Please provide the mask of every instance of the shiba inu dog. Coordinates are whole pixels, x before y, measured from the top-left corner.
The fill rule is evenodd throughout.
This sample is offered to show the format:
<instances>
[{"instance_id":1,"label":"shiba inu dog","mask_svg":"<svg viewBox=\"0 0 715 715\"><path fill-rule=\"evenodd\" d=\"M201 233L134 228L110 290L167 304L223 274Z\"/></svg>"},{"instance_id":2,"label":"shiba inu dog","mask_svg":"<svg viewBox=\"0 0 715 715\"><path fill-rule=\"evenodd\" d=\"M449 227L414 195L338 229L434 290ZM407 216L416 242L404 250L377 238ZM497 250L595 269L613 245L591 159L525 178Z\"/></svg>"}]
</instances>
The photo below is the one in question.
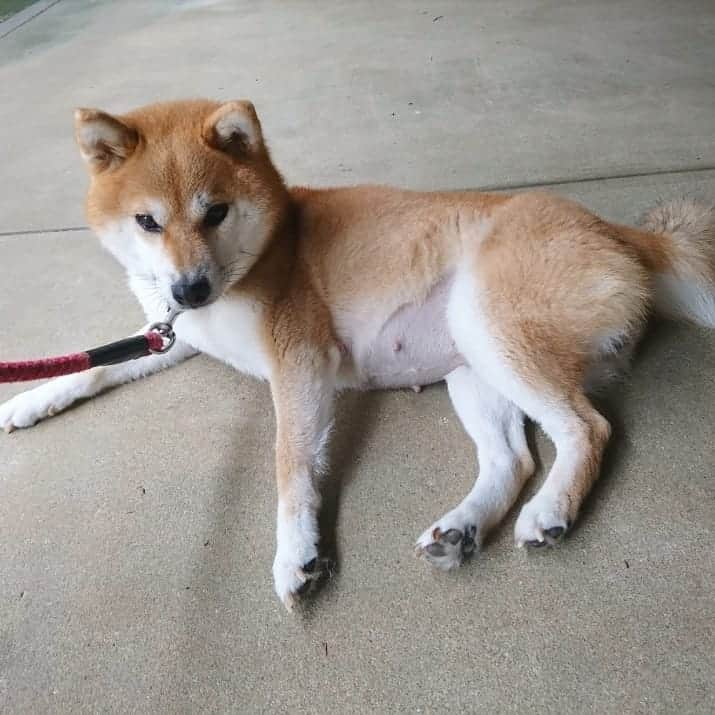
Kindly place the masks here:
<instances>
[{"instance_id":1,"label":"shiba inu dog","mask_svg":"<svg viewBox=\"0 0 715 715\"><path fill-rule=\"evenodd\" d=\"M556 446L556 458L541 489L522 509L514 528L517 545L552 546L569 529L596 477L611 427L586 397L588 386L613 374L627 359L653 313L684 318L715 328L715 210L686 200L661 205L648 214L639 229L604 221L573 202L544 193L490 194L468 191L420 193L378 186L323 189L288 188L270 158L254 108L248 101L216 102L199 100L156 104L117 117L91 108L76 111L76 137L91 178L87 201L88 224L127 271L129 283L151 323L163 319L168 310L181 311L175 324L178 341L170 352L49 381L0 405L0 425L8 432L31 425L101 391L176 364L200 350L269 383L276 414L277 544L273 572L276 594L289 609L326 567L318 548L319 475L324 469L335 396L339 390L414 387L445 380L456 412L479 450L479 477L463 501L424 531L417 541L417 553L441 569L457 567L504 517L535 468L524 434L525 416L537 421Z\"/></svg>"}]
</instances>

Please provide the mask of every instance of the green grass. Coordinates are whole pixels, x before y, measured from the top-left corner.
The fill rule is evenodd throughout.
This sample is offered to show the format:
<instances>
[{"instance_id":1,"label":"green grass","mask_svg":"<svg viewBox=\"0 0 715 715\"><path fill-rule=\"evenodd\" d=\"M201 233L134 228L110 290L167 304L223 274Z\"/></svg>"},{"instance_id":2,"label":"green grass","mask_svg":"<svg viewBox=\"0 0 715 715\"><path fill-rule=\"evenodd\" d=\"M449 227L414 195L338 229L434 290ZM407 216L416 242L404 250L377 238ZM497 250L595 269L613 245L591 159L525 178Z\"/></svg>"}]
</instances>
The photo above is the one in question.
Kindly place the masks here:
<instances>
[{"instance_id":1,"label":"green grass","mask_svg":"<svg viewBox=\"0 0 715 715\"><path fill-rule=\"evenodd\" d=\"M35 0L0 0L0 21L6 20L7 18L28 6L32 4Z\"/></svg>"}]
</instances>

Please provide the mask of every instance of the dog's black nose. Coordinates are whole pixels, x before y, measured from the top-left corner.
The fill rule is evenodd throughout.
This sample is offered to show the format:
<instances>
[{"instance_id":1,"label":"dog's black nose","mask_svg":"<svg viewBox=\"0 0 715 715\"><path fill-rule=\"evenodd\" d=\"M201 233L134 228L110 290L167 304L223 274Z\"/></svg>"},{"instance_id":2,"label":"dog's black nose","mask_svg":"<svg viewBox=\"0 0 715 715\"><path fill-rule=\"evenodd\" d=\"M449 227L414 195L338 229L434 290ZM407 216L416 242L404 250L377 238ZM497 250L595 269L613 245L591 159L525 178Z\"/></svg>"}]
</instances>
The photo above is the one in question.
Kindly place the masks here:
<instances>
[{"instance_id":1,"label":"dog's black nose","mask_svg":"<svg viewBox=\"0 0 715 715\"><path fill-rule=\"evenodd\" d=\"M211 293L211 286L206 276L194 281L180 280L172 285L172 295L179 305L186 307L196 308L206 303Z\"/></svg>"}]
</instances>

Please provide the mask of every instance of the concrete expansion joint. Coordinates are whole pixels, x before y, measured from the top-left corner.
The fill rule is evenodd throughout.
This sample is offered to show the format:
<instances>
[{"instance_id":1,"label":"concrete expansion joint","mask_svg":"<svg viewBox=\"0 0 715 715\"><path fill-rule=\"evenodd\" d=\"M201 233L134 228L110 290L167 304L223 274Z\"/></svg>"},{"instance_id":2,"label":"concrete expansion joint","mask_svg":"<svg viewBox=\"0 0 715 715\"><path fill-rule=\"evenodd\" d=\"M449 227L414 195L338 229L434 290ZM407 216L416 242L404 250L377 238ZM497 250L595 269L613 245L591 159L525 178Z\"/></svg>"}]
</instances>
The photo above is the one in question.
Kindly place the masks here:
<instances>
[{"instance_id":1,"label":"concrete expansion joint","mask_svg":"<svg viewBox=\"0 0 715 715\"><path fill-rule=\"evenodd\" d=\"M588 183L604 182L613 180L682 174L688 174L715 171L715 165L698 166L629 173L619 173L595 177L565 178L535 182L502 184L498 185L490 185L479 187L465 187L461 190L488 191L505 191L558 186L565 186ZM0 231L0 238L37 234L36 235L69 232L77 232L90 230L88 226L72 226L68 227L56 227L32 229L21 229Z\"/></svg>"}]
</instances>

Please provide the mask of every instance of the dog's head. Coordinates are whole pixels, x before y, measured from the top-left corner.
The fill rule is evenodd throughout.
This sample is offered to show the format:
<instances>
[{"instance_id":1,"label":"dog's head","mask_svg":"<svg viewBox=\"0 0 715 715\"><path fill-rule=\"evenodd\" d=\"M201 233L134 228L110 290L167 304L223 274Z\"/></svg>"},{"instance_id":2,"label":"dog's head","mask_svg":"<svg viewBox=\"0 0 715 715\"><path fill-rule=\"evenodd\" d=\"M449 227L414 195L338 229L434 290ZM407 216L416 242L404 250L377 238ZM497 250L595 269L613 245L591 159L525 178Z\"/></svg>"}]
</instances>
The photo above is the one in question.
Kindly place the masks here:
<instances>
[{"instance_id":1,"label":"dog's head","mask_svg":"<svg viewBox=\"0 0 715 715\"><path fill-rule=\"evenodd\" d=\"M88 222L114 256L124 265L133 280L141 282L154 299L174 308L196 308L214 301L247 273L260 256L285 210L288 195L281 178L271 162L254 108L250 102L183 101L149 106L118 117L95 109L78 109L75 116L77 142L89 169L91 180L87 200Z\"/></svg>"}]
</instances>

